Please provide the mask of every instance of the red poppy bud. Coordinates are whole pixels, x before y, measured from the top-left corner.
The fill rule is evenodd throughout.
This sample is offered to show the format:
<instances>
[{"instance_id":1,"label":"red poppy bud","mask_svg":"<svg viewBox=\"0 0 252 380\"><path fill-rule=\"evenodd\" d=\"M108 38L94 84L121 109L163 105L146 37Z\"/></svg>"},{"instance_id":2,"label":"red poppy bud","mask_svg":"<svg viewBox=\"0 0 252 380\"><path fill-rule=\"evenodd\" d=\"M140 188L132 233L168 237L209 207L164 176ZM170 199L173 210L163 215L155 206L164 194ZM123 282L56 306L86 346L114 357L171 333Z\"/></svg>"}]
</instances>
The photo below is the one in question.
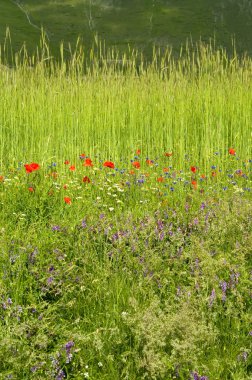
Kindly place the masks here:
<instances>
[{"instance_id":1,"label":"red poppy bud","mask_svg":"<svg viewBox=\"0 0 252 380\"><path fill-rule=\"evenodd\" d=\"M84 176L82 180L84 183L90 183L91 181L89 177L88 176Z\"/></svg>"},{"instance_id":2,"label":"red poppy bud","mask_svg":"<svg viewBox=\"0 0 252 380\"><path fill-rule=\"evenodd\" d=\"M229 154L232 155L236 155L236 153L235 149L231 148L229 150Z\"/></svg>"},{"instance_id":3,"label":"red poppy bud","mask_svg":"<svg viewBox=\"0 0 252 380\"><path fill-rule=\"evenodd\" d=\"M196 180L192 180L191 183L196 191L197 188L197 181Z\"/></svg>"},{"instance_id":4,"label":"red poppy bud","mask_svg":"<svg viewBox=\"0 0 252 380\"><path fill-rule=\"evenodd\" d=\"M69 197L64 197L64 201L65 203L70 205L71 203L71 198Z\"/></svg>"}]
</instances>

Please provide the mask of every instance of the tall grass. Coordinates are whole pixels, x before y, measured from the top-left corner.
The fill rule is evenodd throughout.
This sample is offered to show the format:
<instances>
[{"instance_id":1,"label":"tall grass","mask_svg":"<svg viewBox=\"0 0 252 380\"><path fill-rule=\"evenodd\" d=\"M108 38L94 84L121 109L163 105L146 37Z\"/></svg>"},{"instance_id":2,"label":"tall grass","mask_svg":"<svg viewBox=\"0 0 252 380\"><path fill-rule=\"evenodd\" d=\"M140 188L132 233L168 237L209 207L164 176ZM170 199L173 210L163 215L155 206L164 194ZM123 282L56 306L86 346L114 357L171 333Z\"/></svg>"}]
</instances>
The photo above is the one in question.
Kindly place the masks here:
<instances>
[{"instance_id":1,"label":"tall grass","mask_svg":"<svg viewBox=\"0 0 252 380\"><path fill-rule=\"evenodd\" d=\"M24 160L44 160L49 157L63 158L78 154L83 151L93 155L98 152L109 158L119 158L131 149L140 148L148 155L155 155L168 149L175 152L177 165L183 165L184 154L192 154L200 164L207 163L211 154L215 151L225 151L230 147L235 147L240 156L248 157L251 153L252 93L252 60L248 57L239 58L235 52L230 58L225 51L216 49L211 45L195 44L181 49L180 58L174 59L171 49L164 52L154 48L152 62L146 62L139 52L130 50L120 57L116 51L107 49L98 39L90 51L86 51L79 40L74 48L60 46L61 59L57 60L51 56L49 47L42 35L41 45L33 56L28 56L25 47L19 53L13 54L8 37L0 49L0 84L1 88L0 107L0 152L2 164L13 161Z\"/></svg>"}]
</instances>

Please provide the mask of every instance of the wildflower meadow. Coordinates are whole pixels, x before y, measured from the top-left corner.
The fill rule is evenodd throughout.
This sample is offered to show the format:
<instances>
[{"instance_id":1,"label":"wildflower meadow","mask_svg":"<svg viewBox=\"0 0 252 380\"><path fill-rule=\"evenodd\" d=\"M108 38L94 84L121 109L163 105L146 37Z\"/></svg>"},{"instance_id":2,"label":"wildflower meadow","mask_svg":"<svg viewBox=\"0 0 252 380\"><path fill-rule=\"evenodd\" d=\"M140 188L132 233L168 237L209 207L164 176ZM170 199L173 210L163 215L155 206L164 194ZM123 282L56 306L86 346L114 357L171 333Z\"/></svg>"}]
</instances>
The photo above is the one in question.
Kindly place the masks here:
<instances>
[{"instance_id":1,"label":"wildflower meadow","mask_svg":"<svg viewBox=\"0 0 252 380\"><path fill-rule=\"evenodd\" d=\"M211 45L196 44L182 48L179 57L174 58L171 50L154 49L152 60L147 62L138 51L131 49L120 55L97 40L91 51L86 51L79 40L66 59L63 44L59 48L59 59L54 58L43 36L40 47L30 56L24 47L17 53L13 53L8 37L0 47L0 311L0 379L171 380L248 380L252 378L252 181L252 61L250 57L228 56L226 52Z\"/></svg>"}]
</instances>

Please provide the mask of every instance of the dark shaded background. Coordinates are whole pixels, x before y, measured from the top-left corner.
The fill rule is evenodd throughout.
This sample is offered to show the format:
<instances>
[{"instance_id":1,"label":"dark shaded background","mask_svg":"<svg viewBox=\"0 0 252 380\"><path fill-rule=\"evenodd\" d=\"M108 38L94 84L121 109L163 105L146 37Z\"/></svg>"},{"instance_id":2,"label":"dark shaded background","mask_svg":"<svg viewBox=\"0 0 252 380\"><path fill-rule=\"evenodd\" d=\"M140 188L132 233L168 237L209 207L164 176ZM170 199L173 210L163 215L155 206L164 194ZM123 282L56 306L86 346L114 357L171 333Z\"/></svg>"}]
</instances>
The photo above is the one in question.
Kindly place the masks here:
<instances>
[{"instance_id":1,"label":"dark shaded background","mask_svg":"<svg viewBox=\"0 0 252 380\"><path fill-rule=\"evenodd\" d=\"M147 56L151 55L153 43L161 46L172 45L175 52L179 51L180 47L187 39L208 41L214 37L217 45L232 50L232 38L235 37L237 51L241 54L246 51L250 54L252 53L252 0L120 0L0 0L0 42L4 40L5 31L7 26L10 28L14 50L18 50L24 41L31 52L39 42L41 25L44 27L54 53L57 54L58 48L61 41L75 43L77 37L81 36L86 46L90 47L96 34L106 41L107 46L115 46L124 51L129 44L142 50ZM16 3L20 4L19 8Z\"/></svg>"}]
</instances>

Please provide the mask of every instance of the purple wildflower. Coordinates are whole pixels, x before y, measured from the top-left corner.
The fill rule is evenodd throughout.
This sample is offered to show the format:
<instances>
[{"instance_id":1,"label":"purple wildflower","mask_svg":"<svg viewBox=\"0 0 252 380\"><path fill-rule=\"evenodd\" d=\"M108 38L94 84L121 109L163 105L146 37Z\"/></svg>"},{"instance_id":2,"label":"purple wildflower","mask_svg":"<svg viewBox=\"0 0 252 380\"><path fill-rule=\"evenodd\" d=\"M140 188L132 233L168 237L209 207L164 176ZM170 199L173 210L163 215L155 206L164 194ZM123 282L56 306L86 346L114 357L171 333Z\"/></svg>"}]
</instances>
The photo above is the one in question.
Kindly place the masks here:
<instances>
[{"instance_id":1,"label":"purple wildflower","mask_svg":"<svg viewBox=\"0 0 252 380\"><path fill-rule=\"evenodd\" d=\"M164 232L161 232L159 236L160 241L162 241L164 238Z\"/></svg>"},{"instance_id":2,"label":"purple wildflower","mask_svg":"<svg viewBox=\"0 0 252 380\"><path fill-rule=\"evenodd\" d=\"M214 301L216 297L216 294L215 289L212 289L212 290L209 301L209 307L212 307Z\"/></svg>"},{"instance_id":3,"label":"purple wildflower","mask_svg":"<svg viewBox=\"0 0 252 380\"><path fill-rule=\"evenodd\" d=\"M39 369L39 366L35 365L36 366L31 367L31 372L34 373Z\"/></svg>"},{"instance_id":4,"label":"purple wildflower","mask_svg":"<svg viewBox=\"0 0 252 380\"><path fill-rule=\"evenodd\" d=\"M158 220L157 223L157 225L159 230L163 230L164 225L163 224L162 220Z\"/></svg>"},{"instance_id":5,"label":"purple wildflower","mask_svg":"<svg viewBox=\"0 0 252 380\"><path fill-rule=\"evenodd\" d=\"M64 347L65 347L67 358L66 357L66 362L67 364L70 363L73 357L72 353L71 352L72 347L74 346L74 342L72 341L70 341L66 343Z\"/></svg>"},{"instance_id":6,"label":"purple wildflower","mask_svg":"<svg viewBox=\"0 0 252 380\"><path fill-rule=\"evenodd\" d=\"M65 344L65 348L67 352L71 350L71 348L74 346L74 342L72 341L70 341Z\"/></svg>"},{"instance_id":7,"label":"purple wildflower","mask_svg":"<svg viewBox=\"0 0 252 380\"><path fill-rule=\"evenodd\" d=\"M193 379L194 380L208 380L208 377L206 376L202 376L195 372L192 373Z\"/></svg>"},{"instance_id":8,"label":"purple wildflower","mask_svg":"<svg viewBox=\"0 0 252 380\"><path fill-rule=\"evenodd\" d=\"M220 284L222 291L222 301L225 301L226 299L226 294L227 288L228 286L226 281L221 281Z\"/></svg>"},{"instance_id":9,"label":"purple wildflower","mask_svg":"<svg viewBox=\"0 0 252 380\"><path fill-rule=\"evenodd\" d=\"M35 258L38 253L38 249L36 246L35 249L31 253L29 257L30 262L33 264L35 262Z\"/></svg>"},{"instance_id":10,"label":"purple wildflower","mask_svg":"<svg viewBox=\"0 0 252 380\"><path fill-rule=\"evenodd\" d=\"M242 353L237 356L237 360L240 361L247 361L248 356L248 352L244 351Z\"/></svg>"},{"instance_id":11,"label":"purple wildflower","mask_svg":"<svg viewBox=\"0 0 252 380\"><path fill-rule=\"evenodd\" d=\"M88 227L87 226L86 221L84 218L81 223L81 226L84 228Z\"/></svg>"},{"instance_id":12,"label":"purple wildflower","mask_svg":"<svg viewBox=\"0 0 252 380\"><path fill-rule=\"evenodd\" d=\"M202 210L204 210L206 208L206 204L203 202L202 201L200 208Z\"/></svg>"},{"instance_id":13,"label":"purple wildflower","mask_svg":"<svg viewBox=\"0 0 252 380\"><path fill-rule=\"evenodd\" d=\"M65 378L65 374L63 370L60 369L57 374L56 379L57 380L63 380Z\"/></svg>"},{"instance_id":14,"label":"purple wildflower","mask_svg":"<svg viewBox=\"0 0 252 380\"><path fill-rule=\"evenodd\" d=\"M237 285L239 280L240 274L241 273L231 273L230 278L230 285L231 287L235 287L235 285Z\"/></svg>"},{"instance_id":15,"label":"purple wildflower","mask_svg":"<svg viewBox=\"0 0 252 380\"><path fill-rule=\"evenodd\" d=\"M56 225L52 226L52 231L60 231L60 227L61 226Z\"/></svg>"},{"instance_id":16,"label":"purple wildflower","mask_svg":"<svg viewBox=\"0 0 252 380\"><path fill-rule=\"evenodd\" d=\"M244 351L241 355L242 360L245 361L247 360L248 354L248 353Z\"/></svg>"},{"instance_id":17,"label":"purple wildflower","mask_svg":"<svg viewBox=\"0 0 252 380\"><path fill-rule=\"evenodd\" d=\"M112 235L112 240L113 242L118 240L120 236L119 232L116 232L116 233Z\"/></svg>"}]
</instances>

